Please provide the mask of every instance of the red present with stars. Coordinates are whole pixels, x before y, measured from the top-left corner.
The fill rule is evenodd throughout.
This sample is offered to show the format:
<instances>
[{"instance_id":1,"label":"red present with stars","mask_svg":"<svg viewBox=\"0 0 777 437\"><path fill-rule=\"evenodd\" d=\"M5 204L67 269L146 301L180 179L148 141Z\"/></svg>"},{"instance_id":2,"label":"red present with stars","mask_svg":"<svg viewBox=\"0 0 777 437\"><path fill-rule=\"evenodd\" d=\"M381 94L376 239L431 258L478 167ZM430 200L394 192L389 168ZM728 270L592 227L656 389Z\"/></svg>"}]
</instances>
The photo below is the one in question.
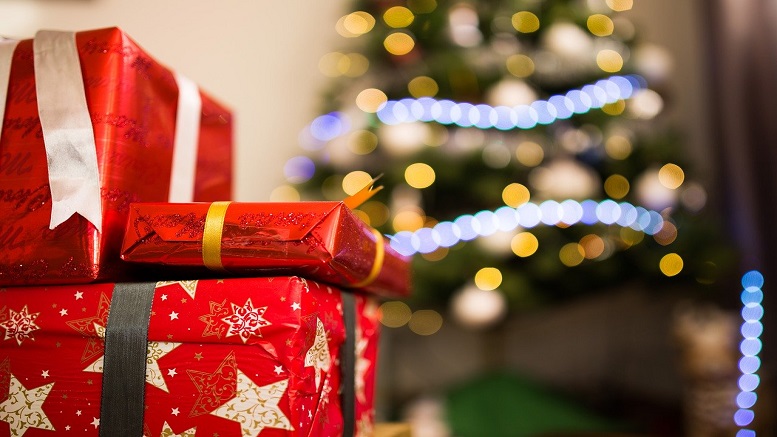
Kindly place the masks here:
<instances>
[{"instance_id":1,"label":"red present with stars","mask_svg":"<svg viewBox=\"0 0 777 437\"><path fill-rule=\"evenodd\" d=\"M0 435L33 437L54 435L239 436L308 436L371 435L378 328L378 308L371 299L298 277L272 277L126 284L97 284L0 289Z\"/></svg>"}]
</instances>

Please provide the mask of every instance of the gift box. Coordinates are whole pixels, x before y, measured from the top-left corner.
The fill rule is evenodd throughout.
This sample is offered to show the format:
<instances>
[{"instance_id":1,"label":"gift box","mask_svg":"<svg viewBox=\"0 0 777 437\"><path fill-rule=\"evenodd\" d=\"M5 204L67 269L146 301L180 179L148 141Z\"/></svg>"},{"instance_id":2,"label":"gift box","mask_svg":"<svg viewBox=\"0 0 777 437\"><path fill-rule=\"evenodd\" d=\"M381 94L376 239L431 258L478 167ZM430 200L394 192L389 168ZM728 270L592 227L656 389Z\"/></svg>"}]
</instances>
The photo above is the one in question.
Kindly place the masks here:
<instances>
[{"instance_id":1,"label":"gift box","mask_svg":"<svg viewBox=\"0 0 777 437\"><path fill-rule=\"evenodd\" d=\"M0 435L31 437L57 435L146 436L371 436L374 384L378 334L378 307L371 299L297 277L270 277L148 283L97 284L8 288L0 294Z\"/></svg>"},{"instance_id":2,"label":"gift box","mask_svg":"<svg viewBox=\"0 0 777 437\"><path fill-rule=\"evenodd\" d=\"M190 80L163 67L117 28L78 32L40 31L33 40L13 41L0 40L0 248L0 285L71 283L120 278L119 249L131 201L211 201L231 198L231 112L202 92Z\"/></svg>"},{"instance_id":3,"label":"gift box","mask_svg":"<svg viewBox=\"0 0 777 437\"><path fill-rule=\"evenodd\" d=\"M263 203L224 202L181 204L157 203L138 203L131 206L121 257L126 261L179 266L205 266L218 271L227 271L234 274L294 274L337 285L391 297L407 296L410 291L410 260L392 249L385 237L364 223L342 202L323 202Z\"/></svg>"}]
</instances>

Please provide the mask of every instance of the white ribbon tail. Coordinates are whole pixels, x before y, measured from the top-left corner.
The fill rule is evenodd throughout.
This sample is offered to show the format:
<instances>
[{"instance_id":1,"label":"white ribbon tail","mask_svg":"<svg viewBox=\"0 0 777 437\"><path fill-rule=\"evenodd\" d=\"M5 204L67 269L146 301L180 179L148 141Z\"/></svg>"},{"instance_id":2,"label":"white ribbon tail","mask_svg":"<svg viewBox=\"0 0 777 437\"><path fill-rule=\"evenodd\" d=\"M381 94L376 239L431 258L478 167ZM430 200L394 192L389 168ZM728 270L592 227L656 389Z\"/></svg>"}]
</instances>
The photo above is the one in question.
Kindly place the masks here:
<instances>
[{"instance_id":1,"label":"white ribbon tail","mask_svg":"<svg viewBox=\"0 0 777 437\"><path fill-rule=\"evenodd\" d=\"M80 214L101 231L102 215L99 175L95 139L87 103L74 32L39 31L33 40L35 76L37 99L47 158L49 182L52 198L51 230L75 214Z\"/></svg>"},{"instance_id":2,"label":"white ribbon tail","mask_svg":"<svg viewBox=\"0 0 777 437\"><path fill-rule=\"evenodd\" d=\"M17 40L6 40L0 39L0 137L2 136L3 124L10 76L10 72L13 55L18 42Z\"/></svg>"},{"instance_id":3,"label":"white ribbon tail","mask_svg":"<svg viewBox=\"0 0 777 437\"><path fill-rule=\"evenodd\" d=\"M179 89L179 93L174 142L173 157L170 186L168 200L172 203L185 203L192 202L194 197L194 187L202 103L198 87L193 81L175 72L175 77Z\"/></svg>"}]
</instances>

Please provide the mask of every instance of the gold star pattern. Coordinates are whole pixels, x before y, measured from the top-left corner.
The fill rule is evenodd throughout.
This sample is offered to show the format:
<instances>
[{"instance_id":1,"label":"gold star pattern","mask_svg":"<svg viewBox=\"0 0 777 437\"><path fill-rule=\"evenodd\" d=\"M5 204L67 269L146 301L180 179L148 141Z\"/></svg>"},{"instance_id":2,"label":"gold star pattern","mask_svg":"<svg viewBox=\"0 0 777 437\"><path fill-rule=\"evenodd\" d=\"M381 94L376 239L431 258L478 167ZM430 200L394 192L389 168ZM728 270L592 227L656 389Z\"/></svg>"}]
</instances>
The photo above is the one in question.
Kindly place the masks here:
<instances>
[{"instance_id":1,"label":"gold star pattern","mask_svg":"<svg viewBox=\"0 0 777 437\"><path fill-rule=\"evenodd\" d=\"M0 327L5 328L5 333L4 340L14 339L20 347L25 339L29 338L33 341L32 332L41 328L35 322L40 313L30 313L26 304L21 310L17 312L9 308L9 316L4 322L0 323Z\"/></svg>"},{"instance_id":2,"label":"gold star pattern","mask_svg":"<svg viewBox=\"0 0 777 437\"><path fill-rule=\"evenodd\" d=\"M332 365L328 342L327 343L326 333L323 322L317 318L316 331L316 336L312 346L306 353L305 362L305 367L314 367L315 371L315 377L316 389L319 388L321 377L321 372L328 372Z\"/></svg>"},{"instance_id":3,"label":"gold star pattern","mask_svg":"<svg viewBox=\"0 0 777 437\"><path fill-rule=\"evenodd\" d=\"M87 343L81 358L82 363L89 361L102 354L104 350L104 342L98 336L97 327L105 328L110 305L110 300L103 292L99 298L97 311L95 315L88 317L67 322L67 325L81 334L82 336L87 337Z\"/></svg>"},{"instance_id":4,"label":"gold star pattern","mask_svg":"<svg viewBox=\"0 0 777 437\"><path fill-rule=\"evenodd\" d=\"M234 351L231 351L220 364L213 373L209 373L195 370L187 369L187 374L199 392L199 396L196 401L190 412L189 417L193 417L209 413L217 408L227 400L235 397L236 387L236 383L237 365Z\"/></svg>"},{"instance_id":5,"label":"gold star pattern","mask_svg":"<svg viewBox=\"0 0 777 437\"><path fill-rule=\"evenodd\" d=\"M165 421L163 425L162 431L159 437L195 437L196 433L196 427L191 428L186 430L179 434L175 433L167 422Z\"/></svg>"},{"instance_id":6,"label":"gold star pattern","mask_svg":"<svg viewBox=\"0 0 777 437\"><path fill-rule=\"evenodd\" d=\"M221 303L210 301L209 306L210 310L209 314L202 315L198 319L206 325L202 335L204 337L215 336L220 340L225 333L226 335L227 326L220 321L229 315L229 310L226 306L226 298Z\"/></svg>"},{"instance_id":7,"label":"gold star pattern","mask_svg":"<svg viewBox=\"0 0 777 437\"><path fill-rule=\"evenodd\" d=\"M195 353L194 358L195 359L198 361L199 361L204 358L201 352L197 352L199 353Z\"/></svg>"},{"instance_id":8,"label":"gold star pattern","mask_svg":"<svg viewBox=\"0 0 777 437\"><path fill-rule=\"evenodd\" d=\"M25 388L18 379L12 374L10 374L9 395L7 399L0 403L0 421L7 422L10 426L10 431L12 436L21 436L30 428L35 428L54 431L54 428L43 410L42 406L54 384L53 382L49 384L30 389Z\"/></svg>"},{"instance_id":9,"label":"gold star pattern","mask_svg":"<svg viewBox=\"0 0 777 437\"><path fill-rule=\"evenodd\" d=\"M162 281L156 283L156 288L159 288L167 286L176 284L180 285L183 290L194 300L198 284L198 280L189 280L187 281Z\"/></svg>"},{"instance_id":10,"label":"gold star pattern","mask_svg":"<svg viewBox=\"0 0 777 437\"><path fill-rule=\"evenodd\" d=\"M241 306L231 303L232 309L232 314L220 319L229 325L226 337L238 335L245 344L251 336L262 337L260 329L270 325L271 323L262 317L268 308L266 307L254 307L250 298Z\"/></svg>"},{"instance_id":11,"label":"gold star pattern","mask_svg":"<svg viewBox=\"0 0 777 437\"><path fill-rule=\"evenodd\" d=\"M210 414L240 423L243 437L257 437L264 428L277 428L287 430L294 430L287 416L283 413L278 405L288 386L288 378L265 386L258 386L238 368L237 373L237 386L235 396L215 410Z\"/></svg>"}]
</instances>

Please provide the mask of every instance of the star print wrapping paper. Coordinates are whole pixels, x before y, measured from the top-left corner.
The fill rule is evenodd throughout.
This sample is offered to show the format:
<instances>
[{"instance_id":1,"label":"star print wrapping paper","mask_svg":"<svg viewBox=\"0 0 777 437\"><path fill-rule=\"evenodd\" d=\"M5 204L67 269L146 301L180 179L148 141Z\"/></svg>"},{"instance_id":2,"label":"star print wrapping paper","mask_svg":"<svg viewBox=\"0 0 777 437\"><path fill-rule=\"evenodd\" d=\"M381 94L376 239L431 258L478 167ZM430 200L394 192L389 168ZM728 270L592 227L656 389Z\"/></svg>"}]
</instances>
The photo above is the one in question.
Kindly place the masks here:
<instances>
[{"instance_id":1,"label":"star print wrapping paper","mask_svg":"<svg viewBox=\"0 0 777 437\"><path fill-rule=\"evenodd\" d=\"M119 267L119 252L130 201L164 201L181 196L182 201L207 201L229 199L231 194L232 122L230 111L180 75L161 65L118 28L78 32L72 35L74 75L82 74L73 86L81 89L82 96L65 95L58 83L40 79L45 77L59 80L69 76L58 70L61 57L68 51L36 45L40 38L0 44L0 248L0 285L11 285L81 283L95 280L120 280L127 277ZM92 141L92 145L79 148L93 165L83 176L71 156L76 154L75 140L57 141L67 131L78 131L78 140ZM81 210L70 210L66 199L75 202L87 197L82 190L92 194L87 203L94 217L87 219ZM54 214L70 217L52 229ZM69 130L71 116L87 126ZM3 86L3 58L7 61L7 86ZM84 105L81 112L72 109L81 99ZM51 59L48 71L39 64ZM191 144L188 150L180 144Z\"/></svg>"},{"instance_id":2,"label":"star print wrapping paper","mask_svg":"<svg viewBox=\"0 0 777 437\"><path fill-rule=\"evenodd\" d=\"M262 274L296 274L320 281L390 297L409 296L411 283L409 258L399 254L390 246L386 238L360 220L343 202L285 202L269 203L218 202L213 204L201 203L180 204L160 203L135 203L131 206L121 257L126 261L173 266L206 266L231 273L256 276ZM190 273L199 277L203 273L201 268Z\"/></svg>"},{"instance_id":3,"label":"star print wrapping paper","mask_svg":"<svg viewBox=\"0 0 777 437\"><path fill-rule=\"evenodd\" d=\"M140 373L142 424L136 424L145 436L265 436L339 436L351 428L356 436L370 436L372 428L375 368L379 330L377 304L369 297L347 293L354 304L353 335L347 338L343 293L336 288L297 277L270 277L129 284L150 289L145 357L129 357L145 363L145 371ZM77 285L1 289L0 299L0 435L31 437L57 435L122 435L106 428L111 420L103 408L113 411L127 407L129 396L105 404L107 386L132 380L129 374L112 375L115 352L125 347L112 343L120 329L118 298L124 284L89 284ZM353 372L344 379L340 372L346 368L348 338L352 348L350 366ZM353 409L344 412L345 398L343 393L352 393Z\"/></svg>"}]
</instances>

